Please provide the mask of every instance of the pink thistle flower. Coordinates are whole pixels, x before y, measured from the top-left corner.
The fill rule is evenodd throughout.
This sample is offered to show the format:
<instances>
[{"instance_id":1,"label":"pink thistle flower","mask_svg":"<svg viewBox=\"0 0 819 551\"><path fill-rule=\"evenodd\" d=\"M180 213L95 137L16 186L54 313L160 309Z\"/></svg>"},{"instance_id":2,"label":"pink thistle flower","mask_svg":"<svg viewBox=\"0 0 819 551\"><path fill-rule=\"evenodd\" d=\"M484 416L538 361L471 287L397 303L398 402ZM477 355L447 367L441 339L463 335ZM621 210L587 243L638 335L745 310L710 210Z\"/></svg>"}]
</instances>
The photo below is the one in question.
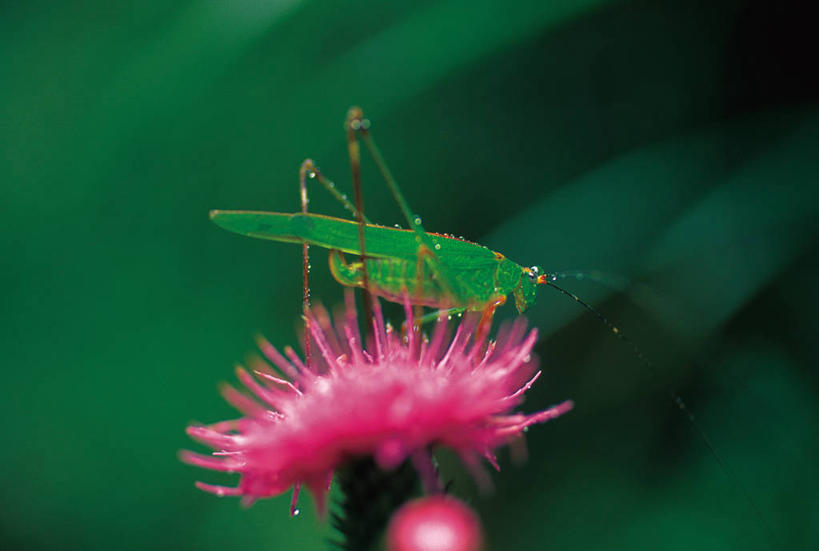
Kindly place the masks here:
<instances>
[{"instance_id":1,"label":"pink thistle flower","mask_svg":"<svg viewBox=\"0 0 819 551\"><path fill-rule=\"evenodd\" d=\"M480 481L484 477L479 458L484 457L497 469L493 450L519 437L526 427L558 417L572 408L570 400L532 415L511 412L540 374L530 354L538 333L533 329L527 333L524 319L501 328L497 339L488 343L476 333L477 321L470 317L461 322L450 340L446 318L438 320L430 338L411 330L403 337L383 321L379 305L374 301L373 339L369 346L363 346L351 294L347 297L346 320L334 330L324 310L314 310L305 317L314 348L313 365L308 366L288 347L283 355L261 338L259 345L266 358L281 371L281 376L266 366L255 370L255 377L239 366L236 374L249 393L225 386L223 395L244 417L207 426L188 426L188 435L215 450L211 455L182 451L182 461L205 468L242 474L237 488L197 483L198 488L219 495L241 496L245 506L259 498L274 496L294 488L290 513L294 513L299 489L303 483L315 497L318 510L323 512L333 470L352 457L373 456L380 468L391 469L412 458L428 488L434 485L429 453L432 446L445 446L455 450ZM406 303L407 327L413 327L412 308Z\"/></svg>"}]
</instances>

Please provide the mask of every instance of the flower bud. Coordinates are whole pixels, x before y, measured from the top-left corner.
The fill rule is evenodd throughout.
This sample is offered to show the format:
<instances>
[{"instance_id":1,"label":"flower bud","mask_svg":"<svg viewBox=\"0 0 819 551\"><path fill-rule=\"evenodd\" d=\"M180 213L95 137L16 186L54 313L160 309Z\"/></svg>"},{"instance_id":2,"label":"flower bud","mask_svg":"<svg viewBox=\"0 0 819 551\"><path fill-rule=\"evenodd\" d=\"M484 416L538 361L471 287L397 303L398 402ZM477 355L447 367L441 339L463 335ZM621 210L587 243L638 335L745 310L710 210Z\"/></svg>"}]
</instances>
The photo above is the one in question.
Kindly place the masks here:
<instances>
[{"instance_id":1,"label":"flower bud","mask_svg":"<svg viewBox=\"0 0 819 551\"><path fill-rule=\"evenodd\" d=\"M479 551L483 549L483 534L479 518L472 510L460 501L450 496L439 495L425 497L408 502L393 515L387 530L387 551Z\"/></svg>"}]
</instances>

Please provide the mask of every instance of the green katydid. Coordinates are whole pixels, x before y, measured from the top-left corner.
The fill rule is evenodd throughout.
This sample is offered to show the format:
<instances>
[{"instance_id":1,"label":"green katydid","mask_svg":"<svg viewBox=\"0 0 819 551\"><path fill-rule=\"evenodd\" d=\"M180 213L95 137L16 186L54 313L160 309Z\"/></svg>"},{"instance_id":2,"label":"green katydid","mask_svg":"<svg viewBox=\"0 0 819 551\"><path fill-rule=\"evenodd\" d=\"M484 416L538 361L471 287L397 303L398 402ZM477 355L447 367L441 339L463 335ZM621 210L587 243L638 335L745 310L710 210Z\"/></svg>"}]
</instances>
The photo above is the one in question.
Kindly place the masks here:
<instances>
[{"instance_id":1,"label":"green katydid","mask_svg":"<svg viewBox=\"0 0 819 551\"><path fill-rule=\"evenodd\" d=\"M347 123L351 162L357 205L352 205L318 170L310 160L305 161L301 170L302 212L293 214L269 212L212 210L209 217L219 226L242 235L277 241L319 246L330 250L330 268L335 279L344 286L360 287L389 301L401 302L407 294L413 304L458 312L473 310L483 312L485 322L490 319L496 307L504 303L509 294L513 294L517 310L522 312L535 302L537 285L550 283L550 279L539 266L525 267L486 247L454 236L426 232L421 225L421 219L412 213L368 132L369 123L357 108L353 108L348 115ZM360 206L360 178L358 147L355 132L360 134L397 201L411 229L390 228L369 223ZM307 212L305 178L316 178L357 217L356 221L316 214ZM342 253L359 255L360 262L347 263Z\"/></svg>"},{"instance_id":2,"label":"green katydid","mask_svg":"<svg viewBox=\"0 0 819 551\"><path fill-rule=\"evenodd\" d=\"M364 231L366 246L366 268L360 263L348 263L340 253L360 254L357 222L311 213L289 213L214 210L210 213L212 220L221 227L246 236L292 243L305 243L330 249L330 268L336 280L345 286L364 287L363 272L365 268L369 278L369 291L390 301L401 302L406 292L414 304L433 307L483 311L505 301L506 294L513 294L517 308L521 312L535 302L535 285L546 282L538 267L523 267L502 255L476 243L439 234L427 234L435 253L433 278L418 273L419 264L424 270L425 263L418 261L419 247L415 231L365 224Z\"/></svg>"}]
</instances>

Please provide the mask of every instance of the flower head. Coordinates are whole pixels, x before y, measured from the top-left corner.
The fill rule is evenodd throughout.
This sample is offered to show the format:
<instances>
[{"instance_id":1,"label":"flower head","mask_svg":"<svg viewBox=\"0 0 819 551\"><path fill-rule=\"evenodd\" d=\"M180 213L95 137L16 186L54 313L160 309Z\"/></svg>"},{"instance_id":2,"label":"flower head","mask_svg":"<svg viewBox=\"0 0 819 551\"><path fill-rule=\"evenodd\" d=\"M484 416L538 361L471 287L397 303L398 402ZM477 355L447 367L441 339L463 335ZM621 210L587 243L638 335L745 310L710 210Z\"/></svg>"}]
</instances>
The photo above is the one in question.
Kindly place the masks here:
<instances>
[{"instance_id":1,"label":"flower head","mask_svg":"<svg viewBox=\"0 0 819 551\"><path fill-rule=\"evenodd\" d=\"M452 338L446 318L439 320L428 337L410 329L404 336L384 323L378 303L374 303L373 336L366 346L361 340L353 301L349 294L345 320L333 327L323 309L306 314L307 331L316 351L308 365L287 347L283 355L262 339L259 348L280 373L265 366L254 370L255 376L240 367L236 373L248 393L226 386L223 395L244 417L207 426L189 426L187 434L215 450L211 456L183 451L182 460L201 467L242 474L237 488L197 483L199 488L216 494L241 496L247 505L259 498L277 495L294 486L293 509L302 483L314 494L319 510L323 510L330 479L335 468L352 457L373 456L382 469L394 468L410 457L420 467L434 445L454 449L469 467L476 469L482 456L497 468L493 450L520 436L526 427L561 415L573 407L570 401L531 415L512 412L539 374L530 353L537 337L535 329L528 332L522 319L500 329L497 340L486 342L471 316L459 324ZM413 328L412 309L406 301L407 327Z\"/></svg>"}]
</instances>

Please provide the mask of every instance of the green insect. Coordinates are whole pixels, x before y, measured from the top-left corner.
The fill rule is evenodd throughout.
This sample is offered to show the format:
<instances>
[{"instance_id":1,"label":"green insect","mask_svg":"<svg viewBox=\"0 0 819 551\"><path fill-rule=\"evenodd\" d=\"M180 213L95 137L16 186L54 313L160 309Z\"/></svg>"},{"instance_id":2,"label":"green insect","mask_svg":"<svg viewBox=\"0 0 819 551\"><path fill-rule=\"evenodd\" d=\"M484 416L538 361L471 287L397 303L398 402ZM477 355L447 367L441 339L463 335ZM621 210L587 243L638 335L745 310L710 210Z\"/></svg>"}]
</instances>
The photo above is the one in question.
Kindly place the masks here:
<instances>
[{"instance_id":1,"label":"green insect","mask_svg":"<svg viewBox=\"0 0 819 551\"><path fill-rule=\"evenodd\" d=\"M301 169L302 213L212 210L209 217L218 225L241 235L270 240L323 247L330 250L329 262L332 275L342 285L362 288L389 301L402 302L407 295L413 304L458 313L469 310L482 312L484 321L489 321L497 307L505 303L508 295L512 294L517 308L521 313L535 302L537 285L550 283L550 278L539 266L525 267L486 247L460 238L425 231L418 216L412 213L368 132L369 124L358 108L352 108L347 118L348 140L357 204L353 205L337 191L334 184L323 177L310 160L304 162ZM369 223L361 211L359 158L356 134L360 135L393 193L411 229L390 228ZM356 216L357 221L308 213L305 181L315 177L348 209ZM348 261L343 253L358 255L358 261Z\"/></svg>"},{"instance_id":2,"label":"green insect","mask_svg":"<svg viewBox=\"0 0 819 551\"><path fill-rule=\"evenodd\" d=\"M523 267L502 255L476 243L439 234L427 234L435 254L424 260L425 251L419 252L418 238L414 231L367 224L363 227L366 246L366 268L359 262L348 262L341 253L360 254L357 222L310 213L291 214L267 212L213 210L211 219L221 227L246 236L292 243L305 243L330 249L330 268L335 279L344 286L364 287L364 269L369 276L369 292L390 301L401 302L406 292L414 304L432 307L482 311L504 302L508 294L513 294L517 309L522 312L535 302L536 286L546 278L538 267Z\"/></svg>"}]
</instances>

